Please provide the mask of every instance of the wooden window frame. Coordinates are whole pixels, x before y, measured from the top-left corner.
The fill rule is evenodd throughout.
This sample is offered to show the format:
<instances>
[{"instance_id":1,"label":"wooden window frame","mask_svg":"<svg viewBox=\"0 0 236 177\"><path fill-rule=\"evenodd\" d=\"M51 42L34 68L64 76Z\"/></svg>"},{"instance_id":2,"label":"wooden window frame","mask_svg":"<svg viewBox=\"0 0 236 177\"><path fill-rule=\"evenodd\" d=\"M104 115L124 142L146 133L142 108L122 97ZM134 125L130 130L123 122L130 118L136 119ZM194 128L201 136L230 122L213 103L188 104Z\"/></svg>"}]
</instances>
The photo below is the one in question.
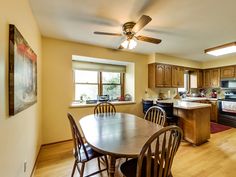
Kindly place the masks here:
<instances>
[{"instance_id":1,"label":"wooden window frame","mask_svg":"<svg viewBox=\"0 0 236 177\"><path fill-rule=\"evenodd\" d=\"M75 86L76 84L87 85L98 85L98 95L103 95L103 85L120 85L121 87L121 97L124 97L125 81L125 73L120 73L120 80L120 84L108 84L110 83L103 84L102 81L102 73L104 72L100 71L97 71L98 83L85 83L75 82L75 78L74 81L74 96L75 94ZM75 72L73 72L74 74L74 79L75 77ZM120 72L112 72L114 73L118 73ZM78 69L73 69L76 70L80 70Z\"/></svg>"}]
</instances>

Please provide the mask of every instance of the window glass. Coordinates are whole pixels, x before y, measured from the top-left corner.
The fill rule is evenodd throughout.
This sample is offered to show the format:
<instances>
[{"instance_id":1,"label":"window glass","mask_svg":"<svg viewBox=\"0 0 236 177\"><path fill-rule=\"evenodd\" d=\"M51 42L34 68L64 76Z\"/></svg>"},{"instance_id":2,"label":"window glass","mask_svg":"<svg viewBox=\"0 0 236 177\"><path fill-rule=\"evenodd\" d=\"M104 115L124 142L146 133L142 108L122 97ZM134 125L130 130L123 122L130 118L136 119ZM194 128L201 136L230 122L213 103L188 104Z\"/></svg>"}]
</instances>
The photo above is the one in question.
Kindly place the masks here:
<instances>
[{"instance_id":1,"label":"window glass","mask_svg":"<svg viewBox=\"0 0 236 177\"><path fill-rule=\"evenodd\" d=\"M73 71L75 72L75 83L98 83L98 72L96 71L90 71L78 70Z\"/></svg>"},{"instance_id":2,"label":"window glass","mask_svg":"<svg viewBox=\"0 0 236 177\"><path fill-rule=\"evenodd\" d=\"M109 95L109 99L112 100L117 100L119 96L120 98L121 94L121 85L103 85L103 95Z\"/></svg>"},{"instance_id":3,"label":"window glass","mask_svg":"<svg viewBox=\"0 0 236 177\"><path fill-rule=\"evenodd\" d=\"M82 102L88 100L95 100L97 99L98 91L98 85L86 84L76 84L75 87L75 100L78 100Z\"/></svg>"},{"instance_id":4,"label":"window glass","mask_svg":"<svg viewBox=\"0 0 236 177\"><path fill-rule=\"evenodd\" d=\"M108 72L102 72L102 83L105 84L120 84L120 73Z\"/></svg>"}]
</instances>

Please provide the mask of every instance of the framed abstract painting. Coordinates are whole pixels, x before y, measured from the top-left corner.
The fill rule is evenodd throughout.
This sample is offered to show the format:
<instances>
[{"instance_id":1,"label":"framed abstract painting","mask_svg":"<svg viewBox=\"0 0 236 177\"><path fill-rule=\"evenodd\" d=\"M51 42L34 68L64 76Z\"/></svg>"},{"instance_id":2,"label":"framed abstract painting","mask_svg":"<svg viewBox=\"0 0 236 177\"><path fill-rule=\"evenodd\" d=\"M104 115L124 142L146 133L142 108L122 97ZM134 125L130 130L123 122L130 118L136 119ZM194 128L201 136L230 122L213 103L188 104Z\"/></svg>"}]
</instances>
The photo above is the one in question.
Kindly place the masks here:
<instances>
[{"instance_id":1,"label":"framed abstract painting","mask_svg":"<svg viewBox=\"0 0 236 177\"><path fill-rule=\"evenodd\" d=\"M9 115L14 115L24 110L30 106L37 102L37 56L28 44L21 34L14 25L10 24L9 27Z\"/></svg>"}]
</instances>

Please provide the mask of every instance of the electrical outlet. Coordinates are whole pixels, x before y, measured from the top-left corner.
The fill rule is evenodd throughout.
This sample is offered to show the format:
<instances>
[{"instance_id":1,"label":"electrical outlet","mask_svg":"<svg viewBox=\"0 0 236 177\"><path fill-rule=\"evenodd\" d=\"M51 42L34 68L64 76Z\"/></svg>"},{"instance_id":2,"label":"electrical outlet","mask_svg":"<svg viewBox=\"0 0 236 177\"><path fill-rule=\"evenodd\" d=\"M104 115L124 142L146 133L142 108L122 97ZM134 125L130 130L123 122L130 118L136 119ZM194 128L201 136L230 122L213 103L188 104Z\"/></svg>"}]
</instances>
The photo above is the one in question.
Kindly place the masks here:
<instances>
[{"instance_id":1,"label":"electrical outlet","mask_svg":"<svg viewBox=\"0 0 236 177\"><path fill-rule=\"evenodd\" d=\"M26 172L27 168L27 161L25 161L24 164L24 172Z\"/></svg>"}]
</instances>

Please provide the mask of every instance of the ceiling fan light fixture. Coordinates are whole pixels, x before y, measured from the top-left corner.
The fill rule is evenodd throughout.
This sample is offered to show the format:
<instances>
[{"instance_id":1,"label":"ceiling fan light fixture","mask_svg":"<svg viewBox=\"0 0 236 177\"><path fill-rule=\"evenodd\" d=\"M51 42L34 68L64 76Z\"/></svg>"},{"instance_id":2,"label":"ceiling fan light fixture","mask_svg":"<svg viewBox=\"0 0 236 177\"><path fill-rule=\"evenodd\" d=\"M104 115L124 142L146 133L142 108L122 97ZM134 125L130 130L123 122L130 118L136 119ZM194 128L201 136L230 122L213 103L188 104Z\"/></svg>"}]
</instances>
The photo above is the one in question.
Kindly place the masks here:
<instances>
[{"instance_id":1,"label":"ceiling fan light fixture","mask_svg":"<svg viewBox=\"0 0 236 177\"><path fill-rule=\"evenodd\" d=\"M232 42L232 43L225 44L223 45L208 49L205 50L205 53L210 54L208 55L219 56L227 54L234 53L236 52L236 42Z\"/></svg>"},{"instance_id":2,"label":"ceiling fan light fixture","mask_svg":"<svg viewBox=\"0 0 236 177\"><path fill-rule=\"evenodd\" d=\"M121 45L123 48L132 50L133 49L137 46L137 41L136 41L133 39L127 39L121 43Z\"/></svg>"},{"instance_id":3,"label":"ceiling fan light fixture","mask_svg":"<svg viewBox=\"0 0 236 177\"><path fill-rule=\"evenodd\" d=\"M130 49L134 49L137 45L137 41L133 40L135 39L130 39L129 42L128 48Z\"/></svg>"}]
</instances>

